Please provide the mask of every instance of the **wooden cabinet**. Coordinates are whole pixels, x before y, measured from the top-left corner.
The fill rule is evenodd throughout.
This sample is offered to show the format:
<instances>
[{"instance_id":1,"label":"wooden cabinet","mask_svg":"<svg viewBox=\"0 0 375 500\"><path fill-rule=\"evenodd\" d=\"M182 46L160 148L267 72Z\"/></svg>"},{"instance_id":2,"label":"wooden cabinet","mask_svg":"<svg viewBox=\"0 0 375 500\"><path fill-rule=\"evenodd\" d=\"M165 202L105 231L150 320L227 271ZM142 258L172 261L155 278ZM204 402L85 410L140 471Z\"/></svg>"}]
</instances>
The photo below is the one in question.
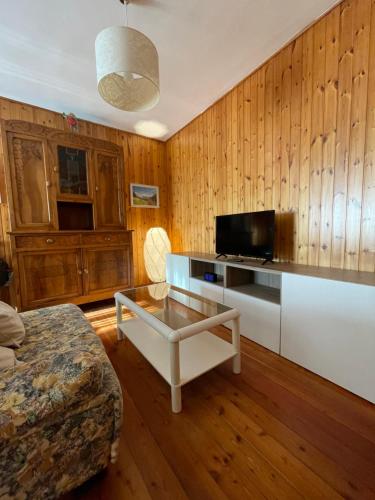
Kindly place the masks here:
<instances>
[{"instance_id":1,"label":"wooden cabinet","mask_svg":"<svg viewBox=\"0 0 375 500\"><path fill-rule=\"evenodd\" d=\"M12 243L16 253L19 278L19 285L17 305L23 310L65 302L82 303L109 298L117 291L131 287L133 282L132 255L132 243L131 232L127 231L108 232L75 232L60 234L56 231L37 235L20 234L16 233L12 235Z\"/></svg>"},{"instance_id":2,"label":"wooden cabinet","mask_svg":"<svg viewBox=\"0 0 375 500\"><path fill-rule=\"evenodd\" d=\"M75 230L110 230L125 229L126 225L124 213L124 168L122 147L110 142L61 131L17 120L1 121L2 136L5 147L6 180L9 200L10 226L13 231Z\"/></svg>"},{"instance_id":3,"label":"wooden cabinet","mask_svg":"<svg viewBox=\"0 0 375 500\"><path fill-rule=\"evenodd\" d=\"M95 204L97 228L102 229L120 228L124 226L123 213L123 203L121 166L119 157L111 154L99 151L95 151L94 155L95 175Z\"/></svg>"},{"instance_id":4,"label":"wooden cabinet","mask_svg":"<svg viewBox=\"0 0 375 500\"><path fill-rule=\"evenodd\" d=\"M8 259L14 271L14 277L11 289L11 303L21 309L27 309L65 302L83 303L112 297L114 292L132 286L132 241L131 232L127 231L124 213L124 168L122 147L110 142L50 128L18 120L1 121L1 144L4 155L5 192L0 193L8 205L3 212L5 218L3 222L9 232L5 243L8 251Z\"/></svg>"},{"instance_id":5,"label":"wooden cabinet","mask_svg":"<svg viewBox=\"0 0 375 500\"><path fill-rule=\"evenodd\" d=\"M53 195L50 177L50 166L47 140L19 133L9 133L7 137L9 162L10 163L9 176L13 201L13 226L15 230L39 230L56 228L56 208L52 201Z\"/></svg>"},{"instance_id":6,"label":"wooden cabinet","mask_svg":"<svg viewBox=\"0 0 375 500\"><path fill-rule=\"evenodd\" d=\"M106 248L100 247L84 250L84 290L85 294L114 289L112 288L124 289L129 287L131 282L130 269L130 263L131 259L129 246L124 247Z\"/></svg>"},{"instance_id":7,"label":"wooden cabinet","mask_svg":"<svg viewBox=\"0 0 375 500\"><path fill-rule=\"evenodd\" d=\"M81 277L82 269L81 251L78 249L47 251L35 253L19 254L19 267L21 290L21 303L23 309L29 309L57 301L62 301L77 297L82 295L82 281Z\"/></svg>"}]
</instances>

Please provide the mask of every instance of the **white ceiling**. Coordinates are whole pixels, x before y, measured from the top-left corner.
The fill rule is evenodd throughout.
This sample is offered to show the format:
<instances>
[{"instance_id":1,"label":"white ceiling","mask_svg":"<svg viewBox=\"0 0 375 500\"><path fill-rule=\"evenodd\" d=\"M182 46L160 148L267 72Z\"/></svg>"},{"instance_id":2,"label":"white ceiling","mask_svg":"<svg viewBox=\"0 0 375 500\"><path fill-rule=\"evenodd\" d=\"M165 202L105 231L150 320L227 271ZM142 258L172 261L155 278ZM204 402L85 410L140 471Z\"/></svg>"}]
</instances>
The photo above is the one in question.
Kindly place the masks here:
<instances>
[{"instance_id":1,"label":"white ceiling","mask_svg":"<svg viewBox=\"0 0 375 500\"><path fill-rule=\"evenodd\" d=\"M160 66L161 100L152 111L137 113L122 112L103 102L97 93L94 48L95 37L100 30L111 25L123 24L125 11L118 0L0 0L0 95L61 112L74 112L78 117L133 132L136 123L143 119L163 123L169 131L160 138L166 139L185 125L240 81L306 26L338 2L333 0L133 0L129 6L129 25L144 32L155 44L159 52Z\"/></svg>"}]
</instances>

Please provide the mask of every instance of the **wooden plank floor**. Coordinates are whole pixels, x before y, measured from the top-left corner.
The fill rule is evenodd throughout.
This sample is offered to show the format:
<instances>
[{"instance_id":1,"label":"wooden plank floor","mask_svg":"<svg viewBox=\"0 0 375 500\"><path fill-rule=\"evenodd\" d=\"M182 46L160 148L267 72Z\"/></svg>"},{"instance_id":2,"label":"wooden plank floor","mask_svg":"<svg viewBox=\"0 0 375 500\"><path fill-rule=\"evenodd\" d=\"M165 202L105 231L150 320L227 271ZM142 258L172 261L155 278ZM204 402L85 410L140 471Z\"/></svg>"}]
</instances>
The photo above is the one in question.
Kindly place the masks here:
<instances>
[{"instance_id":1,"label":"wooden plank floor","mask_svg":"<svg viewBox=\"0 0 375 500\"><path fill-rule=\"evenodd\" d=\"M375 406L245 339L241 341L243 369L241 375L232 375L230 362L208 373L183 388L183 412L177 415L171 414L169 386L127 340L117 342L115 328L115 312L112 303L87 311L86 315L102 339L122 385L125 415L118 462L71 494L66 499L209 499L338 499L375 499ZM213 331L224 338L229 335L224 327Z\"/></svg>"}]
</instances>

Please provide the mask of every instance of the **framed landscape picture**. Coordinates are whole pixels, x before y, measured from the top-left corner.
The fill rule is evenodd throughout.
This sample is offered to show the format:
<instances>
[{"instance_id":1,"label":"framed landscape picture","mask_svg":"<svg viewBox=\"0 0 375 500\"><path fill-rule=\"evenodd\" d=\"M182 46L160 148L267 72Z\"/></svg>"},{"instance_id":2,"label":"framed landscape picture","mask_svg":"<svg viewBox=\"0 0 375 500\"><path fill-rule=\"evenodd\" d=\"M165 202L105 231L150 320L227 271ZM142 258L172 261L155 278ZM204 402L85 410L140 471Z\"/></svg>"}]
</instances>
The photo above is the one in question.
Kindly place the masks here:
<instances>
[{"instance_id":1,"label":"framed landscape picture","mask_svg":"<svg viewBox=\"0 0 375 500\"><path fill-rule=\"evenodd\" d=\"M131 207L150 208L159 208L159 187L155 186L130 183L131 201Z\"/></svg>"}]
</instances>

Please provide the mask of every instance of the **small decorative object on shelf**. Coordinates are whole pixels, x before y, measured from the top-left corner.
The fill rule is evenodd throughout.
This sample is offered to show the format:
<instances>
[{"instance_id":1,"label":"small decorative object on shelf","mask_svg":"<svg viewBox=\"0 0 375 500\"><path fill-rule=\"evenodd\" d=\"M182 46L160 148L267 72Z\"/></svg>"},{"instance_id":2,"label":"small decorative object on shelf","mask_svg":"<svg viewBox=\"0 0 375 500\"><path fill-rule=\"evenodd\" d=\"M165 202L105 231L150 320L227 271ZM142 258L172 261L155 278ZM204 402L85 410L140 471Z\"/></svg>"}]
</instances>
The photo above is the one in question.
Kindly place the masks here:
<instances>
[{"instance_id":1,"label":"small decorative object on shelf","mask_svg":"<svg viewBox=\"0 0 375 500\"><path fill-rule=\"evenodd\" d=\"M204 275L204 280L210 282L216 283L218 280L218 275L216 273L212 272L205 272Z\"/></svg>"},{"instance_id":2,"label":"small decorative object on shelf","mask_svg":"<svg viewBox=\"0 0 375 500\"><path fill-rule=\"evenodd\" d=\"M69 128L74 132L78 132L79 130L79 123L77 118L73 113L65 114L67 113L62 113L62 115L66 121L68 125Z\"/></svg>"}]
</instances>

